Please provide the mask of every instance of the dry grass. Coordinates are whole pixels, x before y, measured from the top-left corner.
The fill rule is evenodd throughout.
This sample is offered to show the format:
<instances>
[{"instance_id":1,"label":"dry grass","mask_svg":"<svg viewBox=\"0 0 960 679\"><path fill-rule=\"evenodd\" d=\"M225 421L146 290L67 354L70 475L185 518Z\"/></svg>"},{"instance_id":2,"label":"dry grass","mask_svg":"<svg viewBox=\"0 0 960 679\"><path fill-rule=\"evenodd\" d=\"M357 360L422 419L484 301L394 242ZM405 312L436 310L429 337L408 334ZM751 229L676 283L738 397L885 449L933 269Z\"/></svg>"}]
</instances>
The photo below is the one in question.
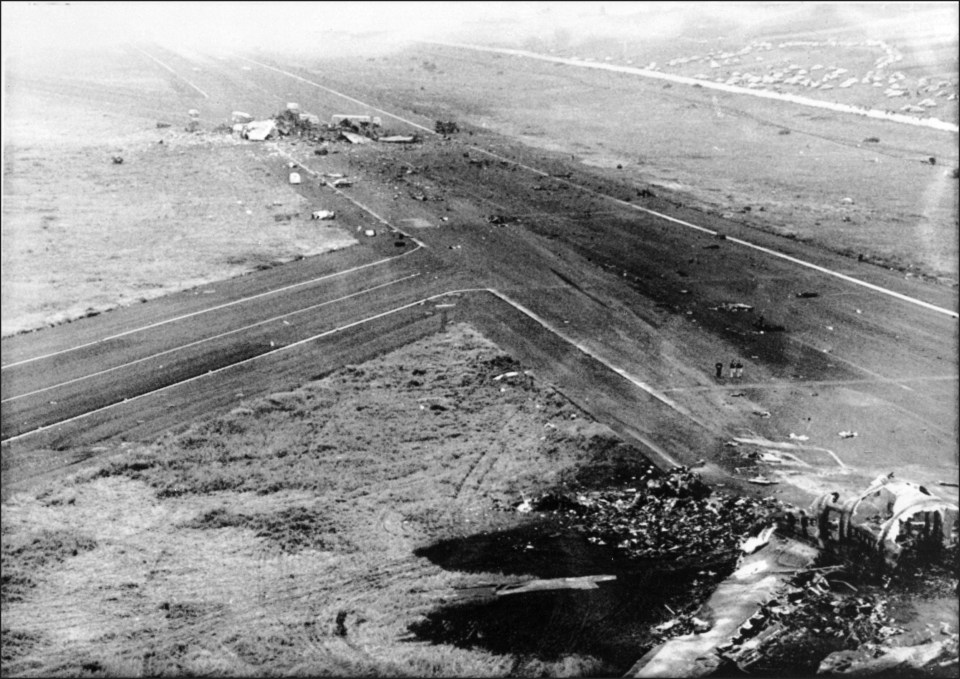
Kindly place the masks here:
<instances>
[{"instance_id":1,"label":"dry grass","mask_svg":"<svg viewBox=\"0 0 960 679\"><path fill-rule=\"evenodd\" d=\"M462 586L477 582L515 582L524 576L448 571L413 552L437 540L521 525L526 521L509 507L522 498L561 484L597 483L581 474L590 465L624 474L647 468L640 455L529 375L492 379L518 366L468 326L460 326L361 366L352 366L296 390L243 404L227 416L212 419L72 478L11 499L3 509L4 566L24 570L31 553L18 546L39 543L59 556L34 561L20 599L4 602L5 639L20 640L6 669L13 674L180 674L184 673L463 676L502 676L515 667L516 659L481 649L418 642L407 629ZM570 657L534 663L548 674L563 674L597 666L595 659Z\"/></svg>"},{"instance_id":2,"label":"dry grass","mask_svg":"<svg viewBox=\"0 0 960 679\"><path fill-rule=\"evenodd\" d=\"M882 266L906 268L956 284L958 278L957 183L949 174L959 161L954 134L678 85L665 89L663 82L634 76L492 54L433 47L418 47L402 54L349 64L359 83L391 82L389 96L399 105L439 119L453 118L478 128L488 128L560 157L579 160L605 176L638 187L650 187L655 195L785 237L801 240L856 258L860 255ZM426 71L420 66L425 59L437 65L436 70ZM833 52L834 64L844 66L844 54ZM868 136L880 139L880 143L863 143ZM939 159L936 165L926 164L929 155ZM335 73L342 65L332 64L328 69Z\"/></svg>"},{"instance_id":3,"label":"dry grass","mask_svg":"<svg viewBox=\"0 0 960 679\"><path fill-rule=\"evenodd\" d=\"M357 241L339 228L310 222L310 201L267 172L281 161L267 157L265 148L213 130L213 121L201 121L201 133L186 133L187 111L172 107L176 100L161 77L131 66L129 55L82 54L45 64L26 57L11 62L4 105L4 166L2 248L4 336L167 294L274 264L349 246ZM172 127L157 129L158 121L169 122ZM122 165L111 162L114 154L123 158Z\"/></svg>"}]
</instances>

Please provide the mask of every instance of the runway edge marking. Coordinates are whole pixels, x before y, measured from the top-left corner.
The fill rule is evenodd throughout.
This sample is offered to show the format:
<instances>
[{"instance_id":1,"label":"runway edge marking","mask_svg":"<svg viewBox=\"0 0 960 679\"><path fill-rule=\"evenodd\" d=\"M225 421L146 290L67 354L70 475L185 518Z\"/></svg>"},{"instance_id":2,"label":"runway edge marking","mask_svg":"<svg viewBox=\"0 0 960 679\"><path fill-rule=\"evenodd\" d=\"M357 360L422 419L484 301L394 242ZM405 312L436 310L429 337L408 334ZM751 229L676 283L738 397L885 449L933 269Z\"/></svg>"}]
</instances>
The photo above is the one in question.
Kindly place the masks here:
<instances>
[{"instance_id":1,"label":"runway edge marking","mask_svg":"<svg viewBox=\"0 0 960 679\"><path fill-rule=\"evenodd\" d=\"M419 272L405 277L367 288L345 296L301 308L297 310L262 320L252 324L227 331L182 345L103 370L78 377L64 382L21 394L5 399L1 403L7 403L48 391L73 384L179 351L276 321L360 296L376 290L394 285L419 276Z\"/></svg>"},{"instance_id":2,"label":"runway edge marking","mask_svg":"<svg viewBox=\"0 0 960 679\"><path fill-rule=\"evenodd\" d=\"M299 282L221 304L135 328L63 350L4 365L0 369L2 370L42 360L110 341L172 323L188 319L193 317L264 297L320 282L324 280L348 274L399 259L418 251L423 246L418 246L399 255L382 259L333 273ZM212 282L204 285L212 285L219 282Z\"/></svg>"},{"instance_id":3,"label":"runway edge marking","mask_svg":"<svg viewBox=\"0 0 960 679\"><path fill-rule=\"evenodd\" d=\"M798 258L738 238L726 236L726 240L848 282L954 318L960 318L958 313L886 288L864 281ZM719 232L646 208L624 201L573 182L555 177L543 171L471 144L463 144L468 148L512 164L544 177L549 177L559 182L630 208L688 228L712 235L717 236ZM283 74L372 109L432 134L437 135L435 131L402 117L310 80L284 70L238 55L237 57L273 71Z\"/></svg>"},{"instance_id":4,"label":"runway edge marking","mask_svg":"<svg viewBox=\"0 0 960 679\"><path fill-rule=\"evenodd\" d=\"M3 445L65 425L113 408L224 372L233 368L307 344L321 338L445 297L458 294L481 292L490 294L524 314L564 341L600 363L605 367L684 416L706 428L704 424L681 406L648 385L598 355L590 349L559 331L537 314L495 289L489 288L467 288L447 291L433 295L327 331L296 342L220 368L132 397L116 402L88 412L5 439ZM634 437L672 466L682 466L674 458L656 444L641 435L634 434Z\"/></svg>"}]
</instances>

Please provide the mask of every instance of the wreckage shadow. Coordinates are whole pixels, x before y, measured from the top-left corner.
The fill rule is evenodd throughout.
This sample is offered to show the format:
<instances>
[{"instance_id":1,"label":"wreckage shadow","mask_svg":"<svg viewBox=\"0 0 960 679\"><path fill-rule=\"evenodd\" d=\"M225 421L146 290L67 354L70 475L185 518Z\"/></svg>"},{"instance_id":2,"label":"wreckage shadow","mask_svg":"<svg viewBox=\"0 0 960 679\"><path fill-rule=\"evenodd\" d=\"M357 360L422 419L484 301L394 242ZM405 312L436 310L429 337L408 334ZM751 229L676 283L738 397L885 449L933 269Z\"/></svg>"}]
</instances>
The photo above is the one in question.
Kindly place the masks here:
<instances>
[{"instance_id":1,"label":"wreckage shadow","mask_svg":"<svg viewBox=\"0 0 960 679\"><path fill-rule=\"evenodd\" d=\"M458 591L458 600L436 608L408 627L414 641L449 644L464 648L481 648L497 654L516 655L518 659L551 662L578 655L584 663L580 675L623 675L650 644L650 626L670 616L664 604L672 605L691 596L692 584L702 567L687 567L681 570L636 564L609 547L592 544L581 535L534 525L501 532L446 540L415 551L446 569L475 573L490 573L492 584L500 574L534 576L539 579L572 578L593 575L614 575L617 579L597 581L595 589L564 589L505 594L503 586L478 584Z\"/></svg>"}]
</instances>

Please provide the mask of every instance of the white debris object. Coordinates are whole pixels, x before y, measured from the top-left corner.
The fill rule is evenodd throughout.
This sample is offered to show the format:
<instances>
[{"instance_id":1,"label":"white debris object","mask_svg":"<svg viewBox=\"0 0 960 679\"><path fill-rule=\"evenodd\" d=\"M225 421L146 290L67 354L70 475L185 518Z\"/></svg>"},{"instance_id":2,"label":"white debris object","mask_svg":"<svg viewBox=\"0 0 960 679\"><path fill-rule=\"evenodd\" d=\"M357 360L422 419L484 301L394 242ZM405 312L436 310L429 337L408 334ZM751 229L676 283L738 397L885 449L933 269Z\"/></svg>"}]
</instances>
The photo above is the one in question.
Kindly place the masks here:
<instances>
[{"instance_id":1,"label":"white debris object","mask_svg":"<svg viewBox=\"0 0 960 679\"><path fill-rule=\"evenodd\" d=\"M273 136L277 133L275 121L271 119L266 120L255 121L245 124L240 135L245 139L253 141L263 141Z\"/></svg>"},{"instance_id":2,"label":"white debris object","mask_svg":"<svg viewBox=\"0 0 960 679\"><path fill-rule=\"evenodd\" d=\"M759 535L747 538L741 545L741 551L745 554L752 554L768 544L775 530L775 526L770 526L761 531Z\"/></svg>"},{"instance_id":3,"label":"white debris object","mask_svg":"<svg viewBox=\"0 0 960 679\"><path fill-rule=\"evenodd\" d=\"M319 210L312 213L311 218L315 220L330 220L335 218L335 211L329 210Z\"/></svg>"},{"instance_id":4,"label":"white debris object","mask_svg":"<svg viewBox=\"0 0 960 679\"><path fill-rule=\"evenodd\" d=\"M199 110L195 109L189 109L188 111L188 115L192 118L197 118L201 115L200 114Z\"/></svg>"},{"instance_id":5,"label":"white debris object","mask_svg":"<svg viewBox=\"0 0 960 679\"><path fill-rule=\"evenodd\" d=\"M249 123L253 121L253 116L247 113L240 111L233 111L232 114L232 122L236 124L237 123L243 123L241 124Z\"/></svg>"},{"instance_id":6,"label":"white debris object","mask_svg":"<svg viewBox=\"0 0 960 679\"><path fill-rule=\"evenodd\" d=\"M858 436L858 432L852 431L842 431L837 434L841 437L845 439L850 438L854 438Z\"/></svg>"},{"instance_id":7,"label":"white debris object","mask_svg":"<svg viewBox=\"0 0 960 679\"><path fill-rule=\"evenodd\" d=\"M297 172L291 172L289 176L289 183L293 185L301 184L301 175Z\"/></svg>"},{"instance_id":8,"label":"white debris object","mask_svg":"<svg viewBox=\"0 0 960 679\"><path fill-rule=\"evenodd\" d=\"M805 441L809 440L809 437L805 435L798 435L794 433L790 433L789 438L794 440Z\"/></svg>"},{"instance_id":9,"label":"white debris object","mask_svg":"<svg viewBox=\"0 0 960 679\"><path fill-rule=\"evenodd\" d=\"M373 229L367 229L364 231L364 235L368 237L372 237L376 236L376 231Z\"/></svg>"},{"instance_id":10,"label":"white debris object","mask_svg":"<svg viewBox=\"0 0 960 679\"><path fill-rule=\"evenodd\" d=\"M343 130L340 135L353 144L365 144L372 143L372 139L366 136Z\"/></svg>"}]
</instances>

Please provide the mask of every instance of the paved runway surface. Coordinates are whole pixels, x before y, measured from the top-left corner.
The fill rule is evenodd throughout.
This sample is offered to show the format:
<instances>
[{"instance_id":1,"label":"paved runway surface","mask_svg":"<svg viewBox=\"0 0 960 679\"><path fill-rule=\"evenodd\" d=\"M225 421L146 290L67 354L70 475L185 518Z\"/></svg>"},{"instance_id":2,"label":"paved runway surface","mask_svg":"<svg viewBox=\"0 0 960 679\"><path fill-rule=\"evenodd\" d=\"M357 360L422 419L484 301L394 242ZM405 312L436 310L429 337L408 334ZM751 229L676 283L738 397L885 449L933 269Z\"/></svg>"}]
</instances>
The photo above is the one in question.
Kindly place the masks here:
<instances>
[{"instance_id":1,"label":"paved runway surface","mask_svg":"<svg viewBox=\"0 0 960 679\"><path fill-rule=\"evenodd\" d=\"M468 320L595 416L644 445L659 464L723 461L732 470L724 442L743 436L784 443L828 475L854 470L851 480L894 469L928 483L955 478L957 461L957 291L904 279L901 275L701 214L590 175L587 167L546 157L483 130L444 139L432 133L432 121L377 100L368 104L392 115L390 127L423 133L424 143L409 148L372 144L317 158L305 143L279 142L280 155L263 159L276 182L285 182L289 159L302 165L308 179L299 189L308 200L335 208L349 223L380 230L358 246L3 341L2 432L4 456L85 448L109 440L143 440L208 413L224 412L243 398L281 390L429 334L451 320ZM227 118L240 99L271 112L287 101L299 101L323 119L361 105L342 96L321 72L269 60L175 54L155 47L143 68L164 67L172 80L186 75L209 120ZM337 191L316 182L319 172L344 172L358 179L352 187ZM714 364L740 358L746 365L743 379L714 378ZM857 438L839 439L842 430L858 431ZM808 447L789 434L809 436Z\"/></svg>"}]
</instances>

